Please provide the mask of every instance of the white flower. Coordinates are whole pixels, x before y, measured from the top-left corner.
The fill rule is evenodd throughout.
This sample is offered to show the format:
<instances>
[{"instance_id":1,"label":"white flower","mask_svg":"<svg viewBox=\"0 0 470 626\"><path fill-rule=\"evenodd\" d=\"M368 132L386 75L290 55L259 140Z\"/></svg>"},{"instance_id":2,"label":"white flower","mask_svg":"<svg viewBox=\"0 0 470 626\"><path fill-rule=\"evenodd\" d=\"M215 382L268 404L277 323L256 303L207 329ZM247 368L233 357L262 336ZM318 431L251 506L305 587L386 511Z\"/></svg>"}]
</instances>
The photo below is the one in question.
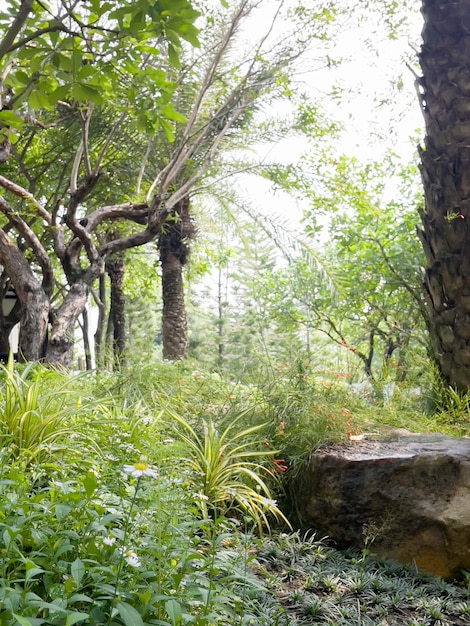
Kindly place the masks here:
<instances>
[{"instance_id":1,"label":"white flower","mask_svg":"<svg viewBox=\"0 0 470 626\"><path fill-rule=\"evenodd\" d=\"M202 493L195 493L194 495L193 493L193 498L205 501L208 501L208 496Z\"/></svg>"},{"instance_id":2,"label":"white flower","mask_svg":"<svg viewBox=\"0 0 470 626\"><path fill-rule=\"evenodd\" d=\"M143 462L139 462L132 465L124 465L123 470L124 472L134 478L139 478L145 476L153 478L157 478L158 474L156 470L152 468Z\"/></svg>"},{"instance_id":3,"label":"white flower","mask_svg":"<svg viewBox=\"0 0 470 626\"><path fill-rule=\"evenodd\" d=\"M136 553L130 550L128 550L124 552L124 558L129 566L136 568L140 567L141 563Z\"/></svg>"},{"instance_id":4,"label":"white flower","mask_svg":"<svg viewBox=\"0 0 470 626\"><path fill-rule=\"evenodd\" d=\"M269 508L273 508L277 507L277 501L275 500L263 497L262 499L262 503L265 507Z\"/></svg>"},{"instance_id":5,"label":"white flower","mask_svg":"<svg viewBox=\"0 0 470 626\"><path fill-rule=\"evenodd\" d=\"M115 537L104 537L103 539L103 543L108 546L112 546L115 543L116 539Z\"/></svg>"}]
</instances>

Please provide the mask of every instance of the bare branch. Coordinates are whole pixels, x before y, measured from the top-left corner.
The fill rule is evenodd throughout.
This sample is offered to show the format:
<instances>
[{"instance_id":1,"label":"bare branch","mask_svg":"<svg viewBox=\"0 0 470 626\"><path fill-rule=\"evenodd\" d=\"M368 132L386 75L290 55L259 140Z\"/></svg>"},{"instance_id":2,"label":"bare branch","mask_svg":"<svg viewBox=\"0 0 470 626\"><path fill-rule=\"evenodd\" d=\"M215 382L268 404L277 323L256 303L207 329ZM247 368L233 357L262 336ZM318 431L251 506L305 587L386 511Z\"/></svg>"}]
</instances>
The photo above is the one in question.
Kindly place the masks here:
<instances>
[{"instance_id":1,"label":"bare branch","mask_svg":"<svg viewBox=\"0 0 470 626\"><path fill-rule=\"evenodd\" d=\"M35 234L24 220L8 206L4 198L0 196L0 210L7 218L17 231L24 239L33 252L42 270L43 282L43 287L46 293L50 294L52 290L54 280L51 262L44 248Z\"/></svg>"},{"instance_id":2,"label":"bare branch","mask_svg":"<svg viewBox=\"0 0 470 626\"><path fill-rule=\"evenodd\" d=\"M72 195L76 193L78 188L78 173L82 156L84 151L83 140L82 140L79 145L76 152L74 162L72 168L70 179L70 194Z\"/></svg>"},{"instance_id":3,"label":"bare branch","mask_svg":"<svg viewBox=\"0 0 470 626\"><path fill-rule=\"evenodd\" d=\"M127 111L123 111L113 126L105 141L101 150L99 154L96 162L92 172L92 176L98 176L99 172L102 161L113 137L121 123L122 123L127 115Z\"/></svg>"},{"instance_id":4,"label":"bare branch","mask_svg":"<svg viewBox=\"0 0 470 626\"><path fill-rule=\"evenodd\" d=\"M92 176L92 171L89 154L89 127L93 110L93 104L90 104L87 108L85 113L81 115L82 123L82 135L83 153L85 164L85 170L87 176Z\"/></svg>"},{"instance_id":5,"label":"bare branch","mask_svg":"<svg viewBox=\"0 0 470 626\"><path fill-rule=\"evenodd\" d=\"M0 186L17 196L28 201L29 204L35 208L38 213L49 225L53 222L50 214L36 199L32 194L22 187L14 183L8 179L0 175Z\"/></svg>"},{"instance_id":6,"label":"bare branch","mask_svg":"<svg viewBox=\"0 0 470 626\"><path fill-rule=\"evenodd\" d=\"M140 167L136 187L136 195L140 197L141 191L141 186L143 178L145 171L145 167L152 148L153 148L154 142L152 138L149 142Z\"/></svg>"},{"instance_id":7,"label":"bare branch","mask_svg":"<svg viewBox=\"0 0 470 626\"><path fill-rule=\"evenodd\" d=\"M157 176L153 182L147 194L147 200L149 201L157 185L160 184L160 191L164 191L175 178L188 158L188 150L187 145L202 104L207 92L212 84L215 72L228 46L242 19L249 11L249 0L242 0L239 7L232 20L205 74L197 97L189 117L178 148L168 164Z\"/></svg>"},{"instance_id":8,"label":"bare branch","mask_svg":"<svg viewBox=\"0 0 470 626\"><path fill-rule=\"evenodd\" d=\"M7 54L16 37L24 25L29 15L32 10L33 0L22 0L14 21L0 43L0 60Z\"/></svg>"},{"instance_id":9,"label":"bare branch","mask_svg":"<svg viewBox=\"0 0 470 626\"><path fill-rule=\"evenodd\" d=\"M148 210L149 216L147 226L144 230L129 236L109 241L102 245L99 250L100 257L104 259L116 252L122 251L145 244L155 239L161 231L162 227L166 220L170 211L163 203L159 195L154 197L151 205Z\"/></svg>"},{"instance_id":10,"label":"bare branch","mask_svg":"<svg viewBox=\"0 0 470 626\"><path fill-rule=\"evenodd\" d=\"M146 224L149 216L149 204L145 202L140 204L136 203L127 203L119 205L112 205L99 208L85 218L86 220L86 230L89 232L93 232L99 224L105 221L110 220L126 219L142 225Z\"/></svg>"},{"instance_id":11,"label":"bare branch","mask_svg":"<svg viewBox=\"0 0 470 626\"><path fill-rule=\"evenodd\" d=\"M25 37L9 47L6 53L10 53L24 46L35 39L43 35L51 32L62 31L67 33L74 34L61 23L57 23L38 30L26 37Z\"/></svg>"}]
</instances>

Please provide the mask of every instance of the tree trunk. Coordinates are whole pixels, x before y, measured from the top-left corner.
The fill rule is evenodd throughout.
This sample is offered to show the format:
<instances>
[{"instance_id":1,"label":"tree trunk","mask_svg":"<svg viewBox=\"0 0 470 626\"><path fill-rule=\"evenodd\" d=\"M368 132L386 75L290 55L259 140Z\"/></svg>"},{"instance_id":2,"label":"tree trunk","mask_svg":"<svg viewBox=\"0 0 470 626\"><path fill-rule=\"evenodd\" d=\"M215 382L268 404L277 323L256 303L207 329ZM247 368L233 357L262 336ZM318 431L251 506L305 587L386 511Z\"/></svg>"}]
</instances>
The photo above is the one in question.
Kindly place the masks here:
<instances>
[{"instance_id":1,"label":"tree trunk","mask_svg":"<svg viewBox=\"0 0 470 626\"><path fill-rule=\"evenodd\" d=\"M92 359L90 342L89 335L89 324L88 313L86 307L85 307L82 313L82 318L83 322L82 327L82 332L84 348L85 356L85 362L86 370L88 371L92 370Z\"/></svg>"},{"instance_id":2,"label":"tree trunk","mask_svg":"<svg viewBox=\"0 0 470 626\"><path fill-rule=\"evenodd\" d=\"M161 259L162 275L162 295L163 299L162 322L162 330L163 358L170 360L180 360L187 357L188 342L187 335L187 319L184 296L183 273L183 266L180 260L176 256L169 254Z\"/></svg>"},{"instance_id":3,"label":"tree trunk","mask_svg":"<svg viewBox=\"0 0 470 626\"><path fill-rule=\"evenodd\" d=\"M4 355L8 355L10 351L10 337L12 329L21 321L21 304L15 292L11 287L11 282L5 272L0 277L0 294L2 298L2 305L0 308L0 354Z\"/></svg>"},{"instance_id":4,"label":"tree trunk","mask_svg":"<svg viewBox=\"0 0 470 626\"><path fill-rule=\"evenodd\" d=\"M110 279L110 316L112 320L113 339L112 344L112 353L116 364L123 364L124 353L126 346L126 330L125 307L125 300L123 290L124 268L124 262L122 258L114 258L106 261L106 270Z\"/></svg>"},{"instance_id":5,"label":"tree trunk","mask_svg":"<svg viewBox=\"0 0 470 626\"><path fill-rule=\"evenodd\" d=\"M73 361L74 329L78 318L85 308L89 292L89 287L84 281L79 281L72 285L61 306L54 312L50 337L47 347L46 354L46 361L53 365L61 365L67 368L71 368Z\"/></svg>"},{"instance_id":6,"label":"tree trunk","mask_svg":"<svg viewBox=\"0 0 470 626\"><path fill-rule=\"evenodd\" d=\"M105 275L103 274L99 276L99 290L98 297L95 297L99 312L96 331L94 335L95 364L98 369L104 366L104 354L103 345L104 327L106 316L105 314L106 310L106 294Z\"/></svg>"},{"instance_id":7,"label":"tree trunk","mask_svg":"<svg viewBox=\"0 0 470 626\"><path fill-rule=\"evenodd\" d=\"M163 301L162 320L163 359L180 360L186 358L188 349L187 322L187 317L185 305L183 277L183 268L187 260L189 249L189 239L195 235L195 229L189 211L189 198L185 198L175 206L169 220L164 225L157 241L159 250L162 273L162 297Z\"/></svg>"},{"instance_id":8,"label":"tree trunk","mask_svg":"<svg viewBox=\"0 0 470 626\"><path fill-rule=\"evenodd\" d=\"M468 67L470 52L470 0L454 0L450 2L437 2L433 0L422 0L422 12L424 17L423 42L420 54L420 61L423 77L419 80L420 99L426 126L425 148L421 150L421 171L425 197L425 209L421 212L422 228L418 231L426 257L426 267L422 270L428 317L428 323L434 356L445 379L453 386L465 390L470 389L470 87Z\"/></svg>"},{"instance_id":9,"label":"tree trunk","mask_svg":"<svg viewBox=\"0 0 470 626\"><path fill-rule=\"evenodd\" d=\"M26 361L40 360L44 357L49 319L49 299L20 250L12 243L4 231L0 228L0 262L9 277L19 299L21 307L19 350L19 359Z\"/></svg>"},{"instance_id":10,"label":"tree trunk","mask_svg":"<svg viewBox=\"0 0 470 626\"><path fill-rule=\"evenodd\" d=\"M222 266L219 264L218 275L218 292L217 296L218 312L217 324L218 342L218 365L221 370L223 369L224 361L225 342L224 333L224 324L225 326L224 311L223 284L222 285L223 273Z\"/></svg>"}]
</instances>

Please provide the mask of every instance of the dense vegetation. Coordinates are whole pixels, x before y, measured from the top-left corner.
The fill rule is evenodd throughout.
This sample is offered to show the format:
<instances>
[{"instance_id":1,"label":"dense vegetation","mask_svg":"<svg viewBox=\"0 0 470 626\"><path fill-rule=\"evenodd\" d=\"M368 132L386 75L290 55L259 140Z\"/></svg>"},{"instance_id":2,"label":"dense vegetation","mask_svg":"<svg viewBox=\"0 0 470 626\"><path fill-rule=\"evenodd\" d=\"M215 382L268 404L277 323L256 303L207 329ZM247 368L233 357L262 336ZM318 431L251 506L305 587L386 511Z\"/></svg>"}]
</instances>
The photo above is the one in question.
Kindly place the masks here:
<instances>
[{"instance_id":1,"label":"dense vegetation","mask_svg":"<svg viewBox=\"0 0 470 626\"><path fill-rule=\"evenodd\" d=\"M11 310L0 309L0 353L8 354L12 330L20 321L18 352L0 371L0 624L7 626L266 625L462 625L470 623L470 572L453 585L376 558L368 550L339 552L327 540L299 532L289 486L316 447L332 442L386 435L395 428L470 436L470 375L467 216L469 139L458 79L467 76L460 40L468 37L464 0L449 4L452 19L445 19L445 3L423 2L428 16L417 84L429 138L421 154L426 203L417 187L418 168L387 125L380 129L381 151L366 159L347 149L349 93L340 74L355 61L349 29L361 40L361 48L381 59L379 40L405 39L413 8L395 1L313 2L147 0L98 2L11 0L0 12L0 264L0 294L16 296ZM393 107L406 89L398 67L377 109L393 124ZM301 206L296 218L256 205L260 187L289 207ZM414 231L421 215L424 256ZM446 45L447 28L455 29L455 49ZM297 142L291 159L282 151L289 141ZM441 100L435 85L453 87ZM450 78L441 81L440 67L446 67ZM406 59L418 73L418 59Z\"/></svg>"},{"instance_id":2,"label":"dense vegetation","mask_svg":"<svg viewBox=\"0 0 470 626\"><path fill-rule=\"evenodd\" d=\"M370 394L356 394L340 372L320 371L304 361L280 368L247 384L233 384L215 374L192 369L193 364L136 363L120 373L93 372L73 375L35 365L15 367L12 361L1 371L1 557L0 588L3 625L75 624L156 625L211 624L385 624L468 624L470 605L467 588L420 576L415 572L373 558L368 551L340 553L324 540L292 531L289 520L295 525L295 511L284 496L284 487L314 447L329 440L346 440L351 432L384 432L396 426L447 431L456 434L468 434L468 397L454 406L454 414L425 411L433 402L432 391L411 397L403 387L386 406ZM380 407L380 424L375 418Z\"/></svg>"}]
</instances>

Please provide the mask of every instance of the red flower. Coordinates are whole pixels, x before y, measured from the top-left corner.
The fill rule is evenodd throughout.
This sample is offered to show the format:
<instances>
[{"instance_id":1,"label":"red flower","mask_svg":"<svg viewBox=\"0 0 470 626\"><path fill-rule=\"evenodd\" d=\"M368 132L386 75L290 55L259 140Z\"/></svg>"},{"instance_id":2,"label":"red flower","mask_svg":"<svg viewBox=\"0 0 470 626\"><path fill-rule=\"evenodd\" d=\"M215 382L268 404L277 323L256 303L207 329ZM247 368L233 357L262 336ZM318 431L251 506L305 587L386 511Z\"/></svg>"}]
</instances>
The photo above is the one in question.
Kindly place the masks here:
<instances>
[{"instance_id":1,"label":"red flower","mask_svg":"<svg viewBox=\"0 0 470 626\"><path fill-rule=\"evenodd\" d=\"M283 473L287 471L288 467L284 459L273 459L273 463L275 467L279 472Z\"/></svg>"}]
</instances>

